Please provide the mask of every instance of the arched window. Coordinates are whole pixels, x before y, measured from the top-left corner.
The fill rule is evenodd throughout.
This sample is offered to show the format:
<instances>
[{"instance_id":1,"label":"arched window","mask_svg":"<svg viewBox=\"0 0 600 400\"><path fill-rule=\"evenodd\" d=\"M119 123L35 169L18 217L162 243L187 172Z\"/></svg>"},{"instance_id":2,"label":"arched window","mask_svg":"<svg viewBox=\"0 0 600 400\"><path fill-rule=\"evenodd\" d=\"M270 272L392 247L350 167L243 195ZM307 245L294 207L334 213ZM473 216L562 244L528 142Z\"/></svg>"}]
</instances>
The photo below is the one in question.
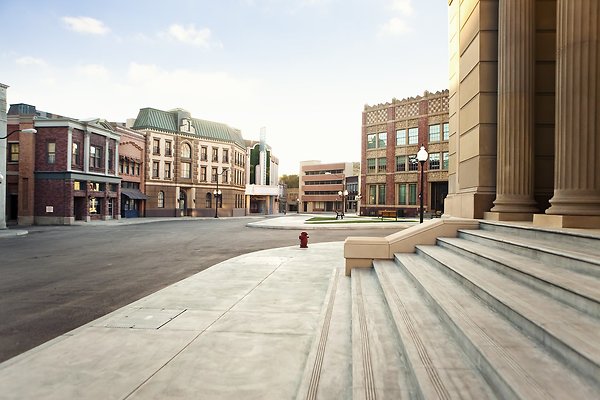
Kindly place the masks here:
<instances>
[{"instance_id":1,"label":"arched window","mask_svg":"<svg viewBox=\"0 0 600 400\"><path fill-rule=\"evenodd\" d=\"M163 191L159 191L158 194L158 208L164 208L164 193Z\"/></svg>"},{"instance_id":2,"label":"arched window","mask_svg":"<svg viewBox=\"0 0 600 400\"><path fill-rule=\"evenodd\" d=\"M181 152L181 157L184 158L191 158L191 147L189 144L185 143L182 145Z\"/></svg>"},{"instance_id":3,"label":"arched window","mask_svg":"<svg viewBox=\"0 0 600 400\"><path fill-rule=\"evenodd\" d=\"M206 195L206 208L212 208L212 195L209 191Z\"/></svg>"}]
</instances>

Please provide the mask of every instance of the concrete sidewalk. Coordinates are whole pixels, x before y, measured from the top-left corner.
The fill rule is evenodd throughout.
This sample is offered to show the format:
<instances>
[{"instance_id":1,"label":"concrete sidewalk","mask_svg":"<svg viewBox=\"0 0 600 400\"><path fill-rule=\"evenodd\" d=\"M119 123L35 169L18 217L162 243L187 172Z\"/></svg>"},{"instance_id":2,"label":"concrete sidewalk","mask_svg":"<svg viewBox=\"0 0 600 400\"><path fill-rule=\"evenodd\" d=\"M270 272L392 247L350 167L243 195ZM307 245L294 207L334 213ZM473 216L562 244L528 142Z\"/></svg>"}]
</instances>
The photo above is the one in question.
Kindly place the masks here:
<instances>
[{"instance_id":1,"label":"concrete sidewalk","mask_svg":"<svg viewBox=\"0 0 600 400\"><path fill-rule=\"evenodd\" d=\"M418 223L415 219L400 219L397 221L391 221L379 222L375 220L372 222L365 222L373 219L373 217L357 217L354 215L347 215L346 219L342 220L325 221L322 223L309 223L306 221L313 217L322 217L327 215L313 214L287 214L289 215L261 219L261 220L250 222L246 226L254 228L277 229L309 230L332 229L385 229L396 228L399 230L409 227ZM362 221L360 222L349 222L351 221Z\"/></svg>"},{"instance_id":2,"label":"concrete sidewalk","mask_svg":"<svg viewBox=\"0 0 600 400\"><path fill-rule=\"evenodd\" d=\"M225 261L5 362L0 365L0 385L3 399L166 399L286 399L294 398L300 384L305 364L318 327L318 322L331 278L343 265L343 242L310 245L307 249L288 247L247 254Z\"/></svg>"}]
</instances>

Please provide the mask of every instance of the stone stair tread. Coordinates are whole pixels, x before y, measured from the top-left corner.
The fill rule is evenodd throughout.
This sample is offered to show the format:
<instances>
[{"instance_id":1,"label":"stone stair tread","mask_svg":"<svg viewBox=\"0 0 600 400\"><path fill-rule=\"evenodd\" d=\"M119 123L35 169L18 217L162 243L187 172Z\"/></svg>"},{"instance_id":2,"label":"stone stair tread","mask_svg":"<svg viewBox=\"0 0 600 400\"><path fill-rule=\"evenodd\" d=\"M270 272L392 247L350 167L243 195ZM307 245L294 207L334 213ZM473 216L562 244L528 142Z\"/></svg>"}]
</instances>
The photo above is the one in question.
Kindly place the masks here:
<instances>
[{"instance_id":1,"label":"stone stair tread","mask_svg":"<svg viewBox=\"0 0 600 400\"><path fill-rule=\"evenodd\" d=\"M353 399L398 398L414 398L414 394L410 392L409 370L402 355L398 337L388 312L382 291L377 281L375 273L372 269L355 269L352 273L352 357Z\"/></svg>"},{"instance_id":2,"label":"stone stair tread","mask_svg":"<svg viewBox=\"0 0 600 400\"><path fill-rule=\"evenodd\" d=\"M595 365L600 365L600 343L598 339L600 332L600 322L596 319L557 301L553 301L548 297L525 286L499 273L481 267L477 264L445 249L435 246L419 246L420 250L438 260L443 260L445 265L458 273L509 307L544 329L578 352L587 356Z\"/></svg>"},{"instance_id":3,"label":"stone stair tread","mask_svg":"<svg viewBox=\"0 0 600 400\"><path fill-rule=\"evenodd\" d=\"M336 268L333 272L321 314L313 345L308 356L300 387L297 393L297 400L332 399L351 398L352 393L352 354L347 350L351 348L351 298L350 279L344 275L344 268Z\"/></svg>"},{"instance_id":4,"label":"stone stair tread","mask_svg":"<svg viewBox=\"0 0 600 400\"><path fill-rule=\"evenodd\" d=\"M491 260L499 261L513 269L573 292L590 300L600 303L600 279L596 277L582 274L572 270L551 265L504 250L495 248L461 238L439 238L438 240L445 242Z\"/></svg>"},{"instance_id":5,"label":"stone stair tread","mask_svg":"<svg viewBox=\"0 0 600 400\"><path fill-rule=\"evenodd\" d=\"M435 267L428 264L419 254L396 254L396 259L418 282L464 336L478 351L477 359L479 363L484 363L480 356L489 362L500 378L519 398L534 399L598 398L599 392L552 357L546 351L481 301L476 298L458 283ZM511 392L499 394L500 397L512 397ZM488 370L486 366L482 364L481 369Z\"/></svg>"},{"instance_id":6,"label":"stone stair tread","mask_svg":"<svg viewBox=\"0 0 600 400\"><path fill-rule=\"evenodd\" d=\"M495 399L494 393L473 364L466 356L462 350L418 291L392 260L374 260L374 266L401 339L405 353L409 361L417 383L421 390L423 398Z\"/></svg>"},{"instance_id":7,"label":"stone stair tread","mask_svg":"<svg viewBox=\"0 0 600 400\"><path fill-rule=\"evenodd\" d=\"M596 265L600 265L600 249L591 249L588 247L581 247L576 250L573 249L572 245L563 245L557 241L549 243L545 240L521 237L501 232L479 229L481 230L461 230L458 232L464 232L468 234L494 240L511 245L523 247L527 247L552 254L584 261Z\"/></svg>"}]
</instances>

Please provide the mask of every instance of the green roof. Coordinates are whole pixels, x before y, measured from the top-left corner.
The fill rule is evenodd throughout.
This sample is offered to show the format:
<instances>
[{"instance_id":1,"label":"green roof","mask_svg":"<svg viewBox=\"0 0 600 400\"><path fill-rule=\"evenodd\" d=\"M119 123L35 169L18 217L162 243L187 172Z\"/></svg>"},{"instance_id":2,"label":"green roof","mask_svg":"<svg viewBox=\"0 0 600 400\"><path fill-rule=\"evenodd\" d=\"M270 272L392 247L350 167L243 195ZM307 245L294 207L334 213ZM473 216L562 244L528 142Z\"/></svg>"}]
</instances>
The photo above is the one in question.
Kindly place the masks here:
<instances>
[{"instance_id":1,"label":"green roof","mask_svg":"<svg viewBox=\"0 0 600 400\"><path fill-rule=\"evenodd\" d=\"M190 133L179 130L179 113L185 111L181 110L165 111L149 108L142 108L139 112L132 128L136 130L149 129L171 133L176 133L190 135L208 139L235 143L240 145L241 147L245 147L244 140L239 130L228 126L226 124L193 118L187 118L191 120L195 133Z\"/></svg>"}]
</instances>

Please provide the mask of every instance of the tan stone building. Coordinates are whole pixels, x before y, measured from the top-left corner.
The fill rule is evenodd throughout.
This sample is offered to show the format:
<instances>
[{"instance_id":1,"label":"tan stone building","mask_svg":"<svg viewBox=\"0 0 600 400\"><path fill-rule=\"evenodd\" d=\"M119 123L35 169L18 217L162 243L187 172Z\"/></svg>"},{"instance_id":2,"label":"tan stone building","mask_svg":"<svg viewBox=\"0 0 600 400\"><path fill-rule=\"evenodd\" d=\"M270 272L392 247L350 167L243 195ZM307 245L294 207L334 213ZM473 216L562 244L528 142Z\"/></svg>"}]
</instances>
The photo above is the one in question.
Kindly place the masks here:
<instances>
[{"instance_id":1,"label":"tan stone building","mask_svg":"<svg viewBox=\"0 0 600 400\"><path fill-rule=\"evenodd\" d=\"M421 191L420 182L420 167L415 158L420 146L424 146L430 155L424 166L423 195L425 209L431 212L444 212L444 199L448 191L448 141L449 137L448 90L435 93L425 92L424 95L372 106L366 105L362 115L362 151L361 188L362 198L360 214L365 215L379 215L381 210L396 211L401 215L412 216L418 214L419 204L418 195Z\"/></svg>"},{"instance_id":2,"label":"tan stone building","mask_svg":"<svg viewBox=\"0 0 600 400\"><path fill-rule=\"evenodd\" d=\"M450 94L450 144L449 193L445 205L445 213L454 216L503 220L533 220L535 225L563 227L600 227L600 43L600 3L596 0L524 0L516 1L480 0L449 0Z\"/></svg>"},{"instance_id":3,"label":"tan stone building","mask_svg":"<svg viewBox=\"0 0 600 400\"><path fill-rule=\"evenodd\" d=\"M349 199L340 197L338 192L347 190L346 182L346 178L352 176L358 176L360 169L360 164L356 162L324 163L314 160L309 161L300 162L299 190L298 205L300 212L334 212L337 210L342 210L342 200L348 202Z\"/></svg>"}]
</instances>

